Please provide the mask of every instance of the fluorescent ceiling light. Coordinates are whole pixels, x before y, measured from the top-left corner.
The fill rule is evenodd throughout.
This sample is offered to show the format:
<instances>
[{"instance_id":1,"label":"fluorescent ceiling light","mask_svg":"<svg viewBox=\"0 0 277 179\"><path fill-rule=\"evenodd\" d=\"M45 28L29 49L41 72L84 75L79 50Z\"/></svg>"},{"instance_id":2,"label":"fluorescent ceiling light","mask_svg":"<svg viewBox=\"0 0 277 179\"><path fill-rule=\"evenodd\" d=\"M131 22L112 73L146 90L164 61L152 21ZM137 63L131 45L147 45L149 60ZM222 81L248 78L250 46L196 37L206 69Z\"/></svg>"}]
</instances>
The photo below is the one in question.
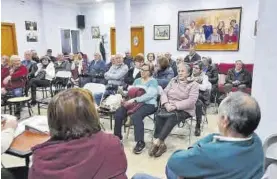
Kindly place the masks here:
<instances>
[{"instance_id":1,"label":"fluorescent ceiling light","mask_svg":"<svg viewBox=\"0 0 277 179\"><path fill-rule=\"evenodd\" d=\"M96 2L101 2L103 0L96 0Z\"/></svg>"}]
</instances>

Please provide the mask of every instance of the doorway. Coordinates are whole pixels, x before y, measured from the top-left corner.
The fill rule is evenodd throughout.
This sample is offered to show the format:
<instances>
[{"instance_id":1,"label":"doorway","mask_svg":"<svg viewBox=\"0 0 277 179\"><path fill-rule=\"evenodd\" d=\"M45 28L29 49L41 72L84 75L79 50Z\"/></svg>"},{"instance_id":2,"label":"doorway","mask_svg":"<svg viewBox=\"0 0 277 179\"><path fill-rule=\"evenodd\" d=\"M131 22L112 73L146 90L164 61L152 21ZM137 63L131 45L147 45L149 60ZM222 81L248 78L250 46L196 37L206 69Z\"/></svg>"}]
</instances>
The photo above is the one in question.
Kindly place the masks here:
<instances>
[{"instance_id":1,"label":"doorway","mask_svg":"<svg viewBox=\"0 0 277 179\"><path fill-rule=\"evenodd\" d=\"M10 56L13 55L17 55L18 53L17 44L15 28L15 24L13 23L1 23L1 57L2 55L6 55Z\"/></svg>"},{"instance_id":2,"label":"doorway","mask_svg":"<svg viewBox=\"0 0 277 179\"><path fill-rule=\"evenodd\" d=\"M131 41L130 39L131 47L131 52L132 56L135 56L139 53L143 53L144 55L144 27L131 27ZM111 49L111 53L112 55L116 54L116 30L113 26L110 30Z\"/></svg>"}]
</instances>

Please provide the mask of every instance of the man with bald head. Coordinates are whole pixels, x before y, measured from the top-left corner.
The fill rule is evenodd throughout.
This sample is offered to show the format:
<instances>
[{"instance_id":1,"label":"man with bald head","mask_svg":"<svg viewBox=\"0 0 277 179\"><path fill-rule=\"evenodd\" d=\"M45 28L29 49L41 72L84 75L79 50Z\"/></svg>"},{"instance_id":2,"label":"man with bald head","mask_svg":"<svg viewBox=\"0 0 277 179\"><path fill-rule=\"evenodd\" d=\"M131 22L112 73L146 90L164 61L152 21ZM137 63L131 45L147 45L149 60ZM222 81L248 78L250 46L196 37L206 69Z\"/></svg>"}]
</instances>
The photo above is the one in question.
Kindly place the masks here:
<instances>
[{"instance_id":1,"label":"man with bald head","mask_svg":"<svg viewBox=\"0 0 277 179\"><path fill-rule=\"evenodd\" d=\"M180 150L175 152L169 159L166 169L167 178L183 178L228 179L259 179L263 177L264 155L261 140L254 131L258 127L261 117L260 107L255 99L247 94L242 92L234 92L223 100L219 107L218 118L218 124L219 134L211 134L200 140L187 150ZM149 175L146 179L152 179Z\"/></svg>"}]
</instances>

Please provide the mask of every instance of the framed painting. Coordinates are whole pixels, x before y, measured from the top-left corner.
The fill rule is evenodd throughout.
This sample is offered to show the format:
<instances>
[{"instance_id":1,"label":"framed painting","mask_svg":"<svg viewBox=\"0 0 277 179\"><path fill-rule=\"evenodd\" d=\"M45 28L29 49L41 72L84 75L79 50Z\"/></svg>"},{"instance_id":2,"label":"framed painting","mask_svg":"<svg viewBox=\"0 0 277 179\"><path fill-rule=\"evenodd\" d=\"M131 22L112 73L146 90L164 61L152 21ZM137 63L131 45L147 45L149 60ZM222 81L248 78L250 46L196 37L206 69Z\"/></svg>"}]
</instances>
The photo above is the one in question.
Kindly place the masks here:
<instances>
[{"instance_id":1,"label":"framed painting","mask_svg":"<svg viewBox=\"0 0 277 179\"><path fill-rule=\"evenodd\" d=\"M91 27L92 39L99 39L100 37L100 29L97 25L96 27Z\"/></svg>"},{"instance_id":2,"label":"framed painting","mask_svg":"<svg viewBox=\"0 0 277 179\"><path fill-rule=\"evenodd\" d=\"M170 25L154 25L154 40L170 40Z\"/></svg>"},{"instance_id":3,"label":"framed painting","mask_svg":"<svg viewBox=\"0 0 277 179\"><path fill-rule=\"evenodd\" d=\"M238 51L239 49L240 32L241 26L241 19L242 7L232 7L234 8L214 9L197 10L185 11L178 11L178 37L177 50L182 51L190 50L189 49L191 45L195 45L195 49L199 51Z\"/></svg>"}]
</instances>

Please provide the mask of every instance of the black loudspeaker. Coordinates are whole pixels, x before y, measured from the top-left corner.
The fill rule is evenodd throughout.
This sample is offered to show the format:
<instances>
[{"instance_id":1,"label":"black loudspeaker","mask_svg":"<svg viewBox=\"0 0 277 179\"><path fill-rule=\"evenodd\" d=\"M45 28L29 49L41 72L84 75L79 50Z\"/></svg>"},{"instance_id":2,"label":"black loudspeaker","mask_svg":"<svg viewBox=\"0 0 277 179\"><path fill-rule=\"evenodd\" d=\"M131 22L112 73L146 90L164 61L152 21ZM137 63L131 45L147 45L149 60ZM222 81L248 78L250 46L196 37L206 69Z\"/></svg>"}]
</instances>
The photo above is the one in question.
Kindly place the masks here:
<instances>
[{"instance_id":1,"label":"black loudspeaker","mask_svg":"<svg viewBox=\"0 0 277 179\"><path fill-rule=\"evenodd\" d=\"M85 27L85 16L83 15L77 15L77 27L81 29L84 29Z\"/></svg>"}]
</instances>

